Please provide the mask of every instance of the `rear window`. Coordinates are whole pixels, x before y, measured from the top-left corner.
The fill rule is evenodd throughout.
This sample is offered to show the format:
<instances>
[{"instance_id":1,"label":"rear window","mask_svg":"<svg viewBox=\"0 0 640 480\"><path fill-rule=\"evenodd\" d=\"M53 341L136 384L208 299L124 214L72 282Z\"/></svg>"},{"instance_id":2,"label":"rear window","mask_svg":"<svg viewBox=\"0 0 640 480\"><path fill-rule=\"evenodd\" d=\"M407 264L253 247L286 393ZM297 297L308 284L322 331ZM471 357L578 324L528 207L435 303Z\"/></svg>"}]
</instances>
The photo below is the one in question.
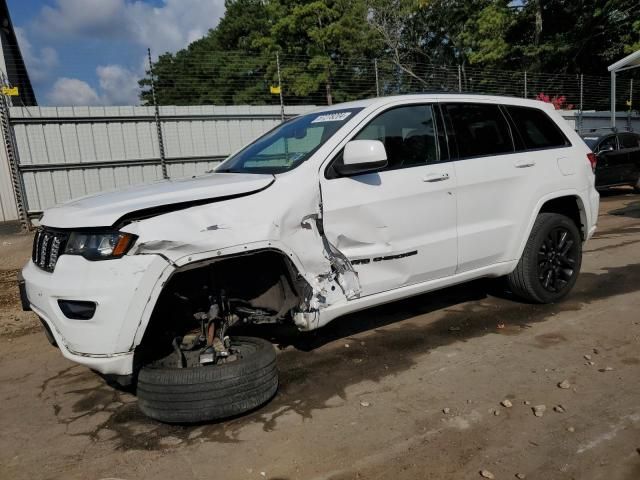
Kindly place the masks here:
<instances>
[{"instance_id":1,"label":"rear window","mask_svg":"<svg viewBox=\"0 0 640 480\"><path fill-rule=\"evenodd\" d=\"M458 149L459 158L465 158L479 156L493 155L513 152L514 148L508 123L498 106L489 104L451 103L443 106L450 119L453 131L449 133L455 137Z\"/></svg>"},{"instance_id":2,"label":"rear window","mask_svg":"<svg viewBox=\"0 0 640 480\"><path fill-rule=\"evenodd\" d=\"M524 149L539 149L561 147L568 145L569 143L566 137L553 120L550 119L546 113L541 110L534 108L515 106L505 106L505 107L513 121L524 145Z\"/></svg>"},{"instance_id":3,"label":"rear window","mask_svg":"<svg viewBox=\"0 0 640 480\"><path fill-rule=\"evenodd\" d=\"M597 144L600 137L583 137L583 140L586 144L591 150L594 150Z\"/></svg>"}]
</instances>

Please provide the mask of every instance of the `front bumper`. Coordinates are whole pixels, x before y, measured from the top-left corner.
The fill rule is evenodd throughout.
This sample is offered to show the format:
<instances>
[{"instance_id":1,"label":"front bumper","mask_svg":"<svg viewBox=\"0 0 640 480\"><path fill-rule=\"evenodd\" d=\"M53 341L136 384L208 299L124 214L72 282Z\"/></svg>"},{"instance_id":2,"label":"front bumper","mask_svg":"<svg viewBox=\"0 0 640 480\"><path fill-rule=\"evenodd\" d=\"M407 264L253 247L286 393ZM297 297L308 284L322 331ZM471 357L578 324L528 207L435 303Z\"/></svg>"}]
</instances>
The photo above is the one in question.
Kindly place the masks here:
<instances>
[{"instance_id":1,"label":"front bumper","mask_svg":"<svg viewBox=\"0 0 640 480\"><path fill-rule=\"evenodd\" d=\"M46 323L64 356L73 361L105 374L126 375L132 373L133 356L136 334L143 318L148 318L154 306L158 282L170 264L158 255L132 255L113 260L99 261L90 261L78 256L62 255L52 273L39 269L31 260L23 269L24 285L24 294L31 309ZM88 320L75 320L67 318L60 309L58 299L91 301L97 304L94 316Z\"/></svg>"},{"instance_id":2,"label":"front bumper","mask_svg":"<svg viewBox=\"0 0 640 480\"><path fill-rule=\"evenodd\" d=\"M26 288L24 279L22 273L18 271L17 276L17 280L20 298L22 310L25 311L31 311L30 305L28 299L26 292Z\"/></svg>"},{"instance_id":3,"label":"front bumper","mask_svg":"<svg viewBox=\"0 0 640 480\"><path fill-rule=\"evenodd\" d=\"M65 344L65 340L60 334L52 321L45 316L43 312L34 307L33 310L47 326L55 341L56 345L60 350L63 356L69 360L104 374L121 375L130 375L133 370L133 351L118 354L104 355L95 355L83 354L71 351Z\"/></svg>"}]
</instances>

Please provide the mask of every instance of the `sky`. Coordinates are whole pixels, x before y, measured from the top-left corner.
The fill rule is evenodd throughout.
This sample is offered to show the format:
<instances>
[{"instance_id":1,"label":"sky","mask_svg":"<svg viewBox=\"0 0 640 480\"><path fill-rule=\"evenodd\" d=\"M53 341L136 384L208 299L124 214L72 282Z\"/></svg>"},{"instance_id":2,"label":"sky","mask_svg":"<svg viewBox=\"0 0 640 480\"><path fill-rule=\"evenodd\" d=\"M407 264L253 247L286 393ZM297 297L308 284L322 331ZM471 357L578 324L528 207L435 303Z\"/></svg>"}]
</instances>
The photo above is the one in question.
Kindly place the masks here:
<instances>
[{"instance_id":1,"label":"sky","mask_svg":"<svg viewBox=\"0 0 640 480\"><path fill-rule=\"evenodd\" d=\"M153 58L165 52L174 52L206 34L208 30L216 26L224 12L224 0L7 0L9 9L20 47L39 105L134 105L139 103L137 80L142 77L147 66L147 47L151 48Z\"/></svg>"}]
</instances>

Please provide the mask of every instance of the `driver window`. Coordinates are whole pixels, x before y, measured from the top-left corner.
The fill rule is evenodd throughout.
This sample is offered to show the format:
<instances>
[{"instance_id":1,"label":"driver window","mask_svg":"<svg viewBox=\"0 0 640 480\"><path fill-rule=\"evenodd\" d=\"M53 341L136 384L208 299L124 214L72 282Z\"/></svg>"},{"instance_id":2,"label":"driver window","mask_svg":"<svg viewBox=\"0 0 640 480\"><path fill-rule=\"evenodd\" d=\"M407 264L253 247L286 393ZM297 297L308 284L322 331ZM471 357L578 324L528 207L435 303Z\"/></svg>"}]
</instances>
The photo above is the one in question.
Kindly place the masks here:
<instances>
[{"instance_id":1,"label":"driver window","mask_svg":"<svg viewBox=\"0 0 640 480\"><path fill-rule=\"evenodd\" d=\"M601 142L599 148L598 146L598 151L605 151L616 150L618 149L617 140L615 136L611 136L606 138Z\"/></svg>"},{"instance_id":2,"label":"driver window","mask_svg":"<svg viewBox=\"0 0 640 480\"><path fill-rule=\"evenodd\" d=\"M397 169L422 165L438 161L438 153L435 122L431 106L417 105L394 108L381 114L372 121L360 132L355 136L353 140L379 140L385 145L388 161L388 166L385 170Z\"/></svg>"}]
</instances>

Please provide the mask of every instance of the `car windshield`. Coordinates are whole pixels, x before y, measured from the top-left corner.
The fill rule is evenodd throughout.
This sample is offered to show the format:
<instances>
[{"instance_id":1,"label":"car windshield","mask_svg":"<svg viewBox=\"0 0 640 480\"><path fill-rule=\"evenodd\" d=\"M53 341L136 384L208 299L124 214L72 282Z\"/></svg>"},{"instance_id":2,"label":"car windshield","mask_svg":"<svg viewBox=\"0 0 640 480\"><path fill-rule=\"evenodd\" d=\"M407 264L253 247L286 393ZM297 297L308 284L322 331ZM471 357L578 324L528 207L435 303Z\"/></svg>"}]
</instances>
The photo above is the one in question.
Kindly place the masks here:
<instances>
[{"instance_id":1,"label":"car windshield","mask_svg":"<svg viewBox=\"0 0 640 480\"><path fill-rule=\"evenodd\" d=\"M584 142L586 143L589 148L593 150L597 144L600 137L583 137Z\"/></svg>"},{"instance_id":2,"label":"car windshield","mask_svg":"<svg viewBox=\"0 0 640 480\"><path fill-rule=\"evenodd\" d=\"M214 171L218 172L245 173L269 173L273 174L285 172L295 168L305 161L356 113L362 109L344 109L314 113L300 116L286 122L270 131L242 150L226 160Z\"/></svg>"}]
</instances>

